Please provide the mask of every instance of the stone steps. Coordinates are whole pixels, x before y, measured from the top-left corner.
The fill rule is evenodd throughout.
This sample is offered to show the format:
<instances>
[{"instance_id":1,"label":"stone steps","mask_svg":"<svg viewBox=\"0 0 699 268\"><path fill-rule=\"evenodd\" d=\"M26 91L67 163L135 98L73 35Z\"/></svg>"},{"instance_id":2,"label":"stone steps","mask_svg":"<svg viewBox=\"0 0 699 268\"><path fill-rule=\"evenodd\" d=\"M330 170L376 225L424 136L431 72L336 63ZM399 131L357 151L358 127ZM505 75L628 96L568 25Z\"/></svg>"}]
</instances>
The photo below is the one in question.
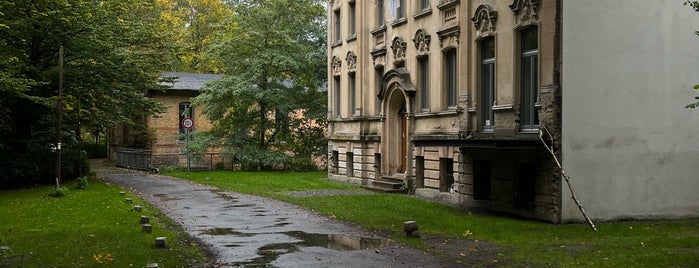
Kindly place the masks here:
<instances>
[{"instance_id":1,"label":"stone steps","mask_svg":"<svg viewBox=\"0 0 699 268\"><path fill-rule=\"evenodd\" d=\"M407 189L405 188L404 179L404 175L394 175L392 176L382 176L380 180L373 180L367 185L363 185L361 187L371 191L389 193L407 193Z\"/></svg>"}]
</instances>

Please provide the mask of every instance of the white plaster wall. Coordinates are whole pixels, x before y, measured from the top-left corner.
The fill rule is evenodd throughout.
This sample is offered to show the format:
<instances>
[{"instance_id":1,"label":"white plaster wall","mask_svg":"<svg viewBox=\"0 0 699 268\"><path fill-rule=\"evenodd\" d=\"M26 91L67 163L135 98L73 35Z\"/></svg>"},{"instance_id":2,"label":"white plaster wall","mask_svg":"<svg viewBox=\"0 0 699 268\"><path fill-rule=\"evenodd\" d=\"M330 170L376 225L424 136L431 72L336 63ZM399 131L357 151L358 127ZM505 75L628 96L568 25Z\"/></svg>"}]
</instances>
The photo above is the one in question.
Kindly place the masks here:
<instances>
[{"instance_id":1,"label":"white plaster wall","mask_svg":"<svg viewBox=\"0 0 699 268\"><path fill-rule=\"evenodd\" d=\"M627 218L673 218L699 215L699 110L690 110L683 108L697 93L692 90L692 86L699 83L699 38L693 32L699 29L699 14L682 4L685 0L563 0L563 22L562 129L563 163L566 171L572 178L576 192L587 212L593 219L604 220ZM562 184L562 220L577 221L582 218L571 198L566 185Z\"/></svg>"}]
</instances>

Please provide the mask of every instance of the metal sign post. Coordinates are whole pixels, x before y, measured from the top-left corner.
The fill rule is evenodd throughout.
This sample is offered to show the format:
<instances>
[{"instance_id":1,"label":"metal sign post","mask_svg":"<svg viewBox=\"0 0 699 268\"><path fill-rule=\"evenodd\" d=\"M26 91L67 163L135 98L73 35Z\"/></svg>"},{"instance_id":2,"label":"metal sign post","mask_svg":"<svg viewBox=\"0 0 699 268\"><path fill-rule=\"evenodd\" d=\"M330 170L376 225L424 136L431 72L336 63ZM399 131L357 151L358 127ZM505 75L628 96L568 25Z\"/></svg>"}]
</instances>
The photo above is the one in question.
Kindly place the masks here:
<instances>
[{"instance_id":1,"label":"metal sign post","mask_svg":"<svg viewBox=\"0 0 699 268\"><path fill-rule=\"evenodd\" d=\"M181 123L184 128L185 128L186 140L186 152L187 170L189 173L190 169L190 163L189 142L189 137L190 131L194 126L194 122L192 118L190 117L184 117Z\"/></svg>"}]
</instances>

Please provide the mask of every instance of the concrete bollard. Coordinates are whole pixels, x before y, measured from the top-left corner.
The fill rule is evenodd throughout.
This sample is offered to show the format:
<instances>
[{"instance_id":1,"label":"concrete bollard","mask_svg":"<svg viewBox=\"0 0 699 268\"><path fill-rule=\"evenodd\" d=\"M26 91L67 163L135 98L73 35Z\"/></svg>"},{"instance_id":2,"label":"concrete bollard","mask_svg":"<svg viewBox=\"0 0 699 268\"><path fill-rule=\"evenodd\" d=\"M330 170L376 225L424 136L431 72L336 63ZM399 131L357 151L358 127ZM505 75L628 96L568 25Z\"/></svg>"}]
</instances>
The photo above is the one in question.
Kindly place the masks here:
<instances>
[{"instance_id":1,"label":"concrete bollard","mask_svg":"<svg viewBox=\"0 0 699 268\"><path fill-rule=\"evenodd\" d=\"M148 224L142 224L142 231L149 233L152 233L152 225Z\"/></svg>"},{"instance_id":2,"label":"concrete bollard","mask_svg":"<svg viewBox=\"0 0 699 268\"><path fill-rule=\"evenodd\" d=\"M145 268L159 268L159 267L158 263L151 263L147 264Z\"/></svg>"},{"instance_id":3,"label":"concrete bollard","mask_svg":"<svg viewBox=\"0 0 699 268\"><path fill-rule=\"evenodd\" d=\"M418 226L416 222L414 221L407 221L405 222L404 223L404 230L406 234L406 236L411 237L419 237L418 228Z\"/></svg>"},{"instance_id":4,"label":"concrete bollard","mask_svg":"<svg viewBox=\"0 0 699 268\"><path fill-rule=\"evenodd\" d=\"M164 237L157 237L155 240L155 244L156 248L166 248L166 238Z\"/></svg>"},{"instance_id":5,"label":"concrete bollard","mask_svg":"<svg viewBox=\"0 0 699 268\"><path fill-rule=\"evenodd\" d=\"M125 191L120 191L119 194L121 195L125 195Z\"/></svg>"},{"instance_id":6,"label":"concrete bollard","mask_svg":"<svg viewBox=\"0 0 699 268\"><path fill-rule=\"evenodd\" d=\"M134 205L132 210L137 211L139 211L139 213L142 209L140 205Z\"/></svg>"},{"instance_id":7,"label":"concrete bollard","mask_svg":"<svg viewBox=\"0 0 699 268\"><path fill-rule=\"evenodd\" d=\"M129 204L133 203L133 199L131 198L125 198L125 202Z\"/></svg>"},{"instance_id":8,"label":"concrete bollard","mask_svg":"<svg viewBox=\"0 0 699 268\"><path fill-rule=\"evenodd\" d=\"M145 224L149 223L149 217L144 215L143 214L140 218L140 222L141 224Z\"/></svg>"}]
</instances>

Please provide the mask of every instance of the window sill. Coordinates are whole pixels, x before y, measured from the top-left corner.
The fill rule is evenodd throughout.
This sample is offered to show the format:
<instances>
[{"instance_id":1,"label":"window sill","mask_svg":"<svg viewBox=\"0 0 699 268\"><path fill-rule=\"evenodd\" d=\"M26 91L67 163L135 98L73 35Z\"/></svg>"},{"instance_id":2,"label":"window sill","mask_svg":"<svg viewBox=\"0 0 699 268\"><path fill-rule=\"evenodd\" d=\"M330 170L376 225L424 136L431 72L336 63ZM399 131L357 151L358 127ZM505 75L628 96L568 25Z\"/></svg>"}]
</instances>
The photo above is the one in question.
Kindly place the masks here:
<instances>
[{"instance_id":1,"label":"window sill","mask_svg":"<svg viewBox=\"0 0 699 268\"><path fill-rule=\"evenodd\" d=\"M459 3L459 0L441 0L439 5L436 7L441 10L442 10L455 6Z\"/></svg>"},{"instance_id":2,"label":"window sill","mask_svg":"<svg viewBox=\"0 0 699 268\"><path fill-rule=\"evenodd\" d=\"M391 23L391 27L395 28L405 24L407 23L407 19L404 17L403 18L399 18L395 20Z\"/></svg>"},{"instance_id":3,"label":"window sill","mask_svg":"<svg viewBox=\"0 0 699 268\"><path fill-rule=\"evenodd\" d=\"M384 33L386 30L386 26L387 25L383 24L381 25L375 29L371 31L371 33L374 37L375 36L379 34Z\"/></svg>"},{"instance_id":4,"label":"window sill","mask_svg":"<svg viewBox=\"0 0 699 268\"><path fill-rule=\"evenodd\" d=\"M341 46L343 44L342 40L339 40L337 41L332 44L331 43L331 48L335 48Z\"/></svg>"},{"instance_id":5,"label":"window sill","mask_svg":"<svg viewBox=\"0 0 699 268\"><path fill-rule=\"evenodd\" d=\"M427 9L422 10L419 12L415 14L413 14L413 18L416 19L417 19L428 16L432 14L432 10L431 8L427 8Z\"/></svg>"},{"instance_id":6,"label":"window sill","mask_svg":"<svg viewBox=\"0 0 699 268\"><path fill-rule=\"evenodd\" d=\"M349 43L355 41L356 41L357 37L357 36L358 35L354 34L352 35L348 37L347 36L346 42Z\"/></svg>"}]
</instances>

